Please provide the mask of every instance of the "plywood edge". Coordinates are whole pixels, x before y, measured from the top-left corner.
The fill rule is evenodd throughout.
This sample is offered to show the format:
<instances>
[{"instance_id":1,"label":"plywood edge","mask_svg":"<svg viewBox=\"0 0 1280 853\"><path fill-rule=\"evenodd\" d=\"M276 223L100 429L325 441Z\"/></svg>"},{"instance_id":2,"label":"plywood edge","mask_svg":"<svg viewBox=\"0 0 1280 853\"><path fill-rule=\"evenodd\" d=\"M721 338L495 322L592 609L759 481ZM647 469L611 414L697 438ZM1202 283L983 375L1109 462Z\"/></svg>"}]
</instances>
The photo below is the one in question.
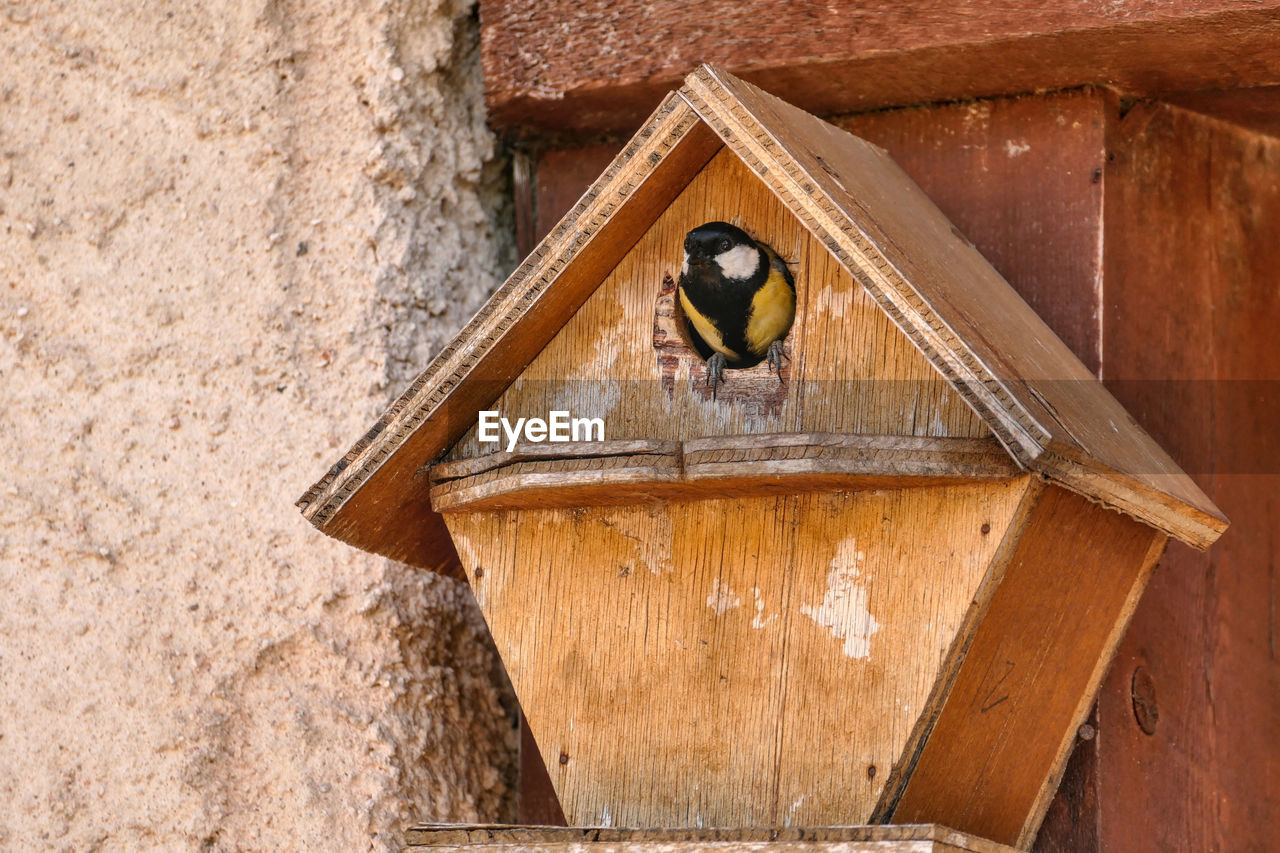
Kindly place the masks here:
<instances>
[{"instance_id":1,"label":"plywood edge","mask_svg":"<svg viewBox=\"0 0 1280 853\"><path fill-rule=\"evenodd\" d=\"M996 590L1017 550L1037 504L1047 487L1043 482L1029 478L1027 487L1005 529L1003 538L989 565L950 647L927 700L904 747L902 754L893 767L871 816L871 821L886 821L890 819L941 713Z\"/></svg>"},{"instance_id":2,"label":"plywood edge","mask_svg":"<svg viewBox=\"0 0 1280 853\"><path fill-rule=\"evenodd\" d=\"M563 325L676 194L721 147L721 142L675 94L665 99L646 124L579 201L467 325L356 444L296 502L306 518L321 531L378 553L407 549L397 538L415 535L411 530L371 536L362 531L361 492L389 470L399 490L406 489L418 467L438 457L474 419L458 408L478 410L495 398ZM593 274L580 276L576 288L552 287L588 255ZM466 406L448 405L464 385L474 386ZM386 517L388 494L380 494L367 510ZM426 496L390 494L390 500L408 503ZM416 442L411 454L401 453L420 430L426 437ZM339 523L339 514L351 516Z\"/></svg>"},{"instance_id":3,"label":"plywood edge","mask_svg":"<svg viewBox=\"0 0 1280 853\"><path fill-rule=\"evenodd\" d=\"M1141 481L1108 468L1095 459L1066 451L1045 453L1030 466L1049 479L1074 492L1134 518L1198 550L1207 550L1229 527L1229 521L1206 496L1204 501L1212 511L1178 499ZM1191 487L1199 489L1186 478Z\"/></svg>"},{"instance_id":4,"label":"plywood edge","mask_svg":"<svg viewBox=\"0 0 1280 853\"><path fill-rule=\"evenodd\" d=\"M809 433L718 437L683 442L683 464L689 481L705 481L754 475L800 476L806 474L839 474L896 477L926 477L987 479L1017 477L1024 472L994 438L964 438L913 436L821 434Z\"/></svg>"},{"instance_id":5,"label":"plywood edge","mask_svg":"<svg viewBox=\"0 0 1280 853\"><path fill-rule=\"evenodd\" d=\"M1167 545L1167 537L1157 535L1153 540L1121 611L1113 626L1073 715L1071 724L1062 739L1050 774L1044 782L1015 844L1018 849L1030 849L1037 835L1057 791L1077 738L1077 733L1088 717L1102 682L1109 670L1119 644L1126 632L1142 595Z\"/></svg>"},{"instance_id":6,"label":"plywood edge","mask_svg":"<svg viewBox=\"0 0 1280 853\"><path fill-rule=\"evenodd\" d=\"M817 491L892 489L1011 479L1026 475L994 439L813 434L775 434L696 439L685 442L582 442L555 455L552 447L533 455L501 454L441 464L431 469L431 503L437 512L632 504L655 500L687 500L803 493ZM617 454L600 453L603 444L616 444Z\"/></svg>"},{"instance_id":7,"label":"plywood edge","mask_svg":"<svg viewBox=\"0 0 1280 853\"><path fill-rule=\"evenodd\" d=\"M893 851L917 849L897 846L904 842L933 842L920 849L942 851L968 851L972 853L1012 853L1012 848L937 824L812 827L668 828L556 827L491 825L437 824L411 827L404 836L409 849L492 846L547 849L572 845L608 845L612 850L631 845L669 845L668 850L718 849L726 845L779 846L801 844L815 850L830 845L865 844L868 851Z\"/></svg>"},{"instance_id":8,"label":"plywood edge","mask_svg":"<svg viewBox=\"0 0 1280 853\"><path fill-rule=\"evenodd\" d=\"M879 435L811 432L807 433L780 433L716 436L687 439L683 441L683 450L687 456L724 451L782 450L790 448L849 450L946 452L954 454L967 453L1008 457L999 444L991 438L901 435Z\"/></svg>"},{"instance_id":9,"label":"plywood edge","mask_svg":"<svg viewBox=\"0 0 1280 853\"><path fill-rule=\"evenodd\" d=\"M520 463L470 477L449 481L431 489L432 506L439 512L468 512L513 509L569 508L579 506L622 505L683 497L677 460L672 456L666 465L648 464L654 457L609 457L590 460L597 465L567 470L560 460Z\"/></svg>"}]
</instances>

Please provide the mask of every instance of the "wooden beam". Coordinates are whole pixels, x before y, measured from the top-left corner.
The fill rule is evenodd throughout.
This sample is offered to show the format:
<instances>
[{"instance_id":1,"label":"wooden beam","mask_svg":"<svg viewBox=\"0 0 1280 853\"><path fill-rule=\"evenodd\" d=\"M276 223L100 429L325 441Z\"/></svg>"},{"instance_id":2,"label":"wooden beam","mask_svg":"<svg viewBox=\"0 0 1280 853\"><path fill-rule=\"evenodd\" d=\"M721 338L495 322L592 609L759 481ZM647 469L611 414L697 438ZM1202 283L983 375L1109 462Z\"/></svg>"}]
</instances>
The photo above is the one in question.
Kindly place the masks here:
<instances>
[{"instance_id":1,"label":"wooden beam","mask_svg":"<svg viewBox=\"0 0 1280 853\"><path fill-rule=\"evenodd\" d=\"M1139 94L1280 84L1280 1L1186 0L1136 5L1084 0L1058 4L952 4L930 0L833 4L816 2L777 3L770 0L714 0L692 6L675 0L642 3L623 0L485 0L481 5L481 51L490 119L496 126L586 133L630 131L698 62L712 62L810 112L826 115L904 105L1102 84Z\"/></svg>"}]
</instances>

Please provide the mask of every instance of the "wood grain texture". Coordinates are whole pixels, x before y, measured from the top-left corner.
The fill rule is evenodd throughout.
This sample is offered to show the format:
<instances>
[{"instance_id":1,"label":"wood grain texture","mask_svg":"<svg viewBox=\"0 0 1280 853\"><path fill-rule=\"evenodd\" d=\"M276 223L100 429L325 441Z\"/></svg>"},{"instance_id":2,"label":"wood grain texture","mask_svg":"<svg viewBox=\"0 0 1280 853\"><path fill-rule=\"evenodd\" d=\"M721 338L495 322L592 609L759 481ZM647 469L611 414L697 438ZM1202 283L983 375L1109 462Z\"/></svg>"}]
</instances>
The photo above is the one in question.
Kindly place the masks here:
<instances>
[{"instance_id":1,"label":"wood grain texture","mask_svg":"<svg viewBox=\"0 0 1280 853\"><path fill-rule=\"evenodd\" d=\"M736 828L620 829L604 828L465 825L426 825L409 828L405 838L410 849L452 849L514 851L536 850L551 853L575 853L606 849L636 853L694 853L705 850L720 853L783 851L794 853L890 853L1011 853L1012 848L937 825Z\"/></svg>"},{"instance_id":2,"label":"wood grain texture","mask_svg":"<svg viewBox=\"0 0 1280 853\"><path fill-rule=\"evenodd\" d=\"M720 71L703 67L689 76L682 93L726 142L726 146L751 166L840 261L973 407L1023 465L1203 549L1226 528L1226 520L1199 488L1135 422L1017 294L883 151Z\"/></svg>"},{"instance_id":3,"label":"wood grain texture","mask_svg":"<svg viewBox=\"0 0 1280 853\"><path fill-rule=\"evenodd\" d=\"M902 792L887 791L885 812L898 822L937 820L1021 849L1029 848L1059 781L1079 725L1084 721L1108 664L1152 568L1164 547L1166 537L1146 526L1059 488L1048 488L1033 509L927 741L906 777Z\"/></svg>"},{"instance_id":4,"label":"wood grain texture","mask_svg":"<svg viewBox=\"0 0 1280 853\"><path fill-rule=\"evenodd\" d=\"M1114 392L1155 437L1173 450L1233 520L1233 529L1206 555L1172 545L1135 616L1100 698L1100 829L1102 850L1265 850L1274 847L1274 828L1280 821L1280 593L1280 381L1280 300L1277 287L1280 249L1280 144L1273 138L1165 105L1138 104L1112 126L1107 184L1107 300L1104 372ZM1132 697L1133 672L1140 665L1151 675L1159 718L1150 736L1137 725Z\"/></svg>"},{"instance_id":5,"label":"wood grain texture","mask_svg":"<svg viewBox=\"0 0 1280 853\"><path fill-rule=\"evenodd\" d=\"M568 821L577 825L690 826L810 825L865 822L914 732L996 553L1033 484L1027 476L1005 482L865 493L712 500L640 506L446 514L478 599L536 735Z\"/></svg>"},{"instance_id":6,"label":"wood grain texture","mask_svg":"<svg viewBox=\"0 0 1280 853\"><path fill-rule=\"evenodd\" d=\"M530 508L619 505L661 501L791 494L833 490L854 491L906 488L1014 478L1024 473L994 439L787 433L694 439L684 442L635 440L524 445L505 452L444 463L431 468L433 509L440 512Z\"/></svg>"},{"instance_id":7,"label":"wood grain texture","mask_svg":"<svg viewBox=\"0 0 1280 853\"><path fill-rule=\"evenodd\" d=\"M577 416L604 417L607 439L678 439L709 435L794 432L816 432L985 437L987 428L819 241L814 240L778 198L730 152L722 151L707 165L648 230L592 296L493 406L505 417L545 417L549 409L565 409ZM794 264L798 303L797 318L786 344L792 358L784 369L784 386L765 366L728 372L715 401L704 384L705 364L687 346L677 351L676 365L663 365L668 348L655 355L654 320L663 280L678 275L684 235L693 227L718 218L739 223ZM476 441L474 428L450 450L449 458L478 455L488 448Z\"/></svg>"},{"instance_id":8,"label":"wood grain texture","mask_svg":"<svg viewBox=\"0 0 1280 853\"><path fill-rule=\"evenodd\" d=\"M430 508L424 464L434 460L474 422L477 411L492 402L574 312L635 241L721 145L680 99L672 97L659 106L646 129L637 135L550 235L355 446L297 502L306 517L325 533L361 548L425 568L456 565L457 556L438 516Z\"/></svg>"},{"instance_id":9,"label":"wood grain texture","mask_svg":"<svg viewBox=\"0 0 1280 853\"><path fill-rule=\"evenodd\" d=\"M825 115L897 106L1105 84L1140 94L1280 83L1277 3L1230 0L1126 3L1121 5L1095 0L1050 4L1014 2L960 5L935 1L848 3L715 0L694 6L669 0L645 2L487 0L481 7L481 52L490 120L498 126L585 132L630 132L693 65L712 61L810 112Z\"/></svg>"}]
</instances>

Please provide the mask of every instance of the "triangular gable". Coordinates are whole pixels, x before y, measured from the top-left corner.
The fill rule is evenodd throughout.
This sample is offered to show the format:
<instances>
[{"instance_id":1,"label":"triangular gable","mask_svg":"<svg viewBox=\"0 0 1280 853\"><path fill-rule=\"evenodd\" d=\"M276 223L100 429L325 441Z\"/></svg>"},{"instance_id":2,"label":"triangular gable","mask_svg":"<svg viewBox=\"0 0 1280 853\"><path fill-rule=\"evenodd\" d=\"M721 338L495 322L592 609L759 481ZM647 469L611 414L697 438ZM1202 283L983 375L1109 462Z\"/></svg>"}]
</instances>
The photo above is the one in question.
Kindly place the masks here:
<instances>
[{"instance_id":1,"label":"triangular gable","mask_svg":"<svg viewBox=\"0 0 1280 853\"><path fill-rule=\"evenodd\" d=\"M702 67L667 99L582 199L360 442L298 502L318 528L353 545L417 565L449 571L457 558L439 516L431 510L424 467L444 453L550 341L656 218L724 144L744 161L846 268L984 420L1021 466L1133 516L1197 547L1207 547L1225 527L1225 520L1203 493L1140 428L1056 336L883 151L714 68Z\"/></svg>"},{"instance_id":2,"label":"triangular gable","mask_svg":"<svg viewBox=\"0 0 1280 853\"><path fill-rule=\"evenodd\" d=\"M544 417L553 409L603 419L609 440L661 440L683 442L701 437L782 434L876 435L989 438L992 431L834 256L801 224L788 207L728 148L718 152L675 198L567 323L490 407L509 419ZM717 220L739 223L790 261L797 292L796 320L785 342L784 382L763 366L729 373L714 402L705 381L705 361L684 342L675 312L675 286L685 233L699 224ZM480 443L473 428L447 451L445 461L493 454L494 445Z\"/></svg>"}]
</instances>

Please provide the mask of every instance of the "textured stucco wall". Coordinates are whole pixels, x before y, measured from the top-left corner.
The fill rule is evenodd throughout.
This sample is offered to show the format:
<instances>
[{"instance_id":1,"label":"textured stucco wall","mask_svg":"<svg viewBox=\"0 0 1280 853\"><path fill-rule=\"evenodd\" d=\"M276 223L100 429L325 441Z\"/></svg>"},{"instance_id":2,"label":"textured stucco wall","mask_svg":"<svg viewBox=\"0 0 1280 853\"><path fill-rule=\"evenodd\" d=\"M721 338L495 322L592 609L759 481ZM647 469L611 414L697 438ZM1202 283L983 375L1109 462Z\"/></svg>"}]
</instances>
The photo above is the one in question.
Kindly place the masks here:
<instances>
[{"instance_id":1,"label":"textured stucco wall","mask_svg":"<svg viewBox=\"0 0 1280 853\"><path fill-rule=\"evenodd\" d=\"M471 315L511 261L493 140L484 127L471 4L430 0L268 0L264 2L10 2L0 6L0 688L0 849L391 850L401 829L416 818L493 819L510 816L513 736L484 628L463 588L328 541L302 521L292 502L359 435L448 335Z\"/></svg>"}]
</instances>

